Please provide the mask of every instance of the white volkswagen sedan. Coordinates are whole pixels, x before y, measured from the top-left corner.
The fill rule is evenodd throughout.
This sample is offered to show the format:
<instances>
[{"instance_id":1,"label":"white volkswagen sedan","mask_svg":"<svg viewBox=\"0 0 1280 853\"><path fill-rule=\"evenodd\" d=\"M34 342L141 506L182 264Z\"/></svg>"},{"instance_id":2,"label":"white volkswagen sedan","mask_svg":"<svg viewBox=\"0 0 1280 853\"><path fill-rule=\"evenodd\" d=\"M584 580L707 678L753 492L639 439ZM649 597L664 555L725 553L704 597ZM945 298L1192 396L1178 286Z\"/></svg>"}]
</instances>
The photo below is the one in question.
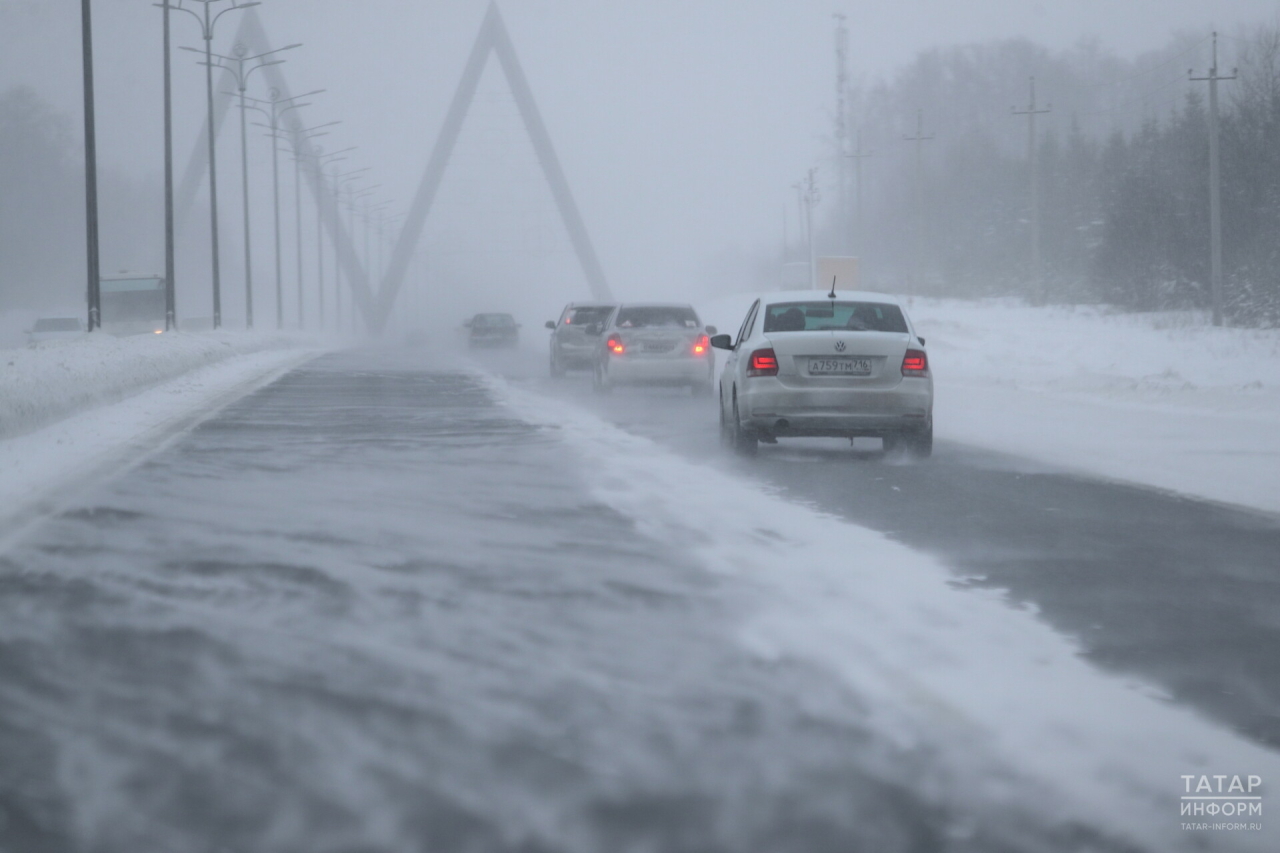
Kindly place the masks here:
<instances>
[{"instance_id":1,"label":"white volkswagen sedan","mask_svg":"<svg viewBox=\"0 0 1280 853\"><path fill-rule=\"evenodd\" d=\"M807 436L844 437L882 437L887 452L902 451L922 459L932 452L933 383L924 342L914 329L898 298L871 292L789 291L762 296L750 308L735 342L728 334L711 337L711 346L730 351L718 382L722 440L744 454L754 454L759 442L776 443L778 438Z\"/></svg>"}]
</instances>

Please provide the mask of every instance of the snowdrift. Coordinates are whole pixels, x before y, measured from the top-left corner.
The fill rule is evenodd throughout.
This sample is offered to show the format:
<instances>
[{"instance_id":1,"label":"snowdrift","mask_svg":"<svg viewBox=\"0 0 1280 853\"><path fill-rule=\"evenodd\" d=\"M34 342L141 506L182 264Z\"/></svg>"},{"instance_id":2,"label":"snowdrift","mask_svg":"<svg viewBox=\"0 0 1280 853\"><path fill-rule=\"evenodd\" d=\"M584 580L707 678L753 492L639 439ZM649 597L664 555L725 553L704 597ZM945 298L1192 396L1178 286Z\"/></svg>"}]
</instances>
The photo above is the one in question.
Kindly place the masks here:
<instances>
[{"instance_id":1,"label":"snowdrift","mask_svg":"<svg viewBox=\"0 0 1280 853\"><path fill-rule=\"evenodd\" d=\"M38 428L81 411L112 403L188 372L234 357L273 349L290 349L316 345L312 339L299 333L273 333L213 332L209 333L173 333L116 338L105 334L95 334L72 340L50 341L19 349L0 351L0 439L9 438Z\"/></svg>"}]
</instances>

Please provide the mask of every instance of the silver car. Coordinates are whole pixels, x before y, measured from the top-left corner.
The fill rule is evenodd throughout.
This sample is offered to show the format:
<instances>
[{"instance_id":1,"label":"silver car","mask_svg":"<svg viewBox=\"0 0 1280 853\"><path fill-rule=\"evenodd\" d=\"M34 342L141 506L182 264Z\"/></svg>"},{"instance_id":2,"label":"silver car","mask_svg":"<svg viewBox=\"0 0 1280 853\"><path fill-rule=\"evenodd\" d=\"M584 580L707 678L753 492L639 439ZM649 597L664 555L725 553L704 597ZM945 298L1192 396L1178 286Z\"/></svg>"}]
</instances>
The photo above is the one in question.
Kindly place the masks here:
<instances>
[{"instance_id":1,"label":"silver car","mask_svg":"<svg viewBox=\"0 0 1280 853\"><path fill-rule=\"evenodd\" d=\"M549 356L550 374L554 377L561 377L570 368L593 369L598 342L598 335L616 306L604 303L569 303L563 310L558 321L547 321L546 328L552 331Z\"/></svg>"},{"instance_id":2,"label":"silver car","mask_svg":"<svg viewBox=\"0 0 1280 853\"><path fill-rule=\"evenodd\" d=\"M931 455L933 436L933 382L924 341L916 333L902 305L894 296L865 292L790 291L762 296L751 307L734 342L728 334L712 337L712 346L730 351L718 383L722 440L744 454L754 454L759 442L776 443L778 438L795 436L882 437L886 451L903 451L920 459Z\"/></svg>"},{"instance_id":3,"label":"silver car","mask_svg":"<svg viewBox=\"0 0 1280 853\"><path fill-rule=\"evenodd\" d=\"M655 303L621 304L597 336L596 358L593 375L595 391L606 394L619 384L638 384L688 386L695 395L709 394L713 388L715 360L711 348L709 336L717 332L713 326L704 327L693 308L686 304Z\"/></svg>"}]
</instances>

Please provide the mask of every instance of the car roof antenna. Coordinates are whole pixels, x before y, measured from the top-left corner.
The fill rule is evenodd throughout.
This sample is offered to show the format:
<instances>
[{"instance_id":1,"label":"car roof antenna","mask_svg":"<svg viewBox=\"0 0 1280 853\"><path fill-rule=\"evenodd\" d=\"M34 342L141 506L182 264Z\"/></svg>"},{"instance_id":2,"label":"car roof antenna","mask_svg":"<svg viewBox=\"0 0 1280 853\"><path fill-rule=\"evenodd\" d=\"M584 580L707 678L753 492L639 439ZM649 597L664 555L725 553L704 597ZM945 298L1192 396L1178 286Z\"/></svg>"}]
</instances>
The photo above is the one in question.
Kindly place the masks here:
<instances>
[{"instance_id":1,"label":"car roof antenna","mask_svg":"<svg viewBox=\"0 0 1280 853\"><path fill-rule=\"evenodd\" d=\"M835 288L837 276L833 275L833 277L830 294L828 294L828 298L833 300L837 298Z\"/></svg>"}]
</instances>

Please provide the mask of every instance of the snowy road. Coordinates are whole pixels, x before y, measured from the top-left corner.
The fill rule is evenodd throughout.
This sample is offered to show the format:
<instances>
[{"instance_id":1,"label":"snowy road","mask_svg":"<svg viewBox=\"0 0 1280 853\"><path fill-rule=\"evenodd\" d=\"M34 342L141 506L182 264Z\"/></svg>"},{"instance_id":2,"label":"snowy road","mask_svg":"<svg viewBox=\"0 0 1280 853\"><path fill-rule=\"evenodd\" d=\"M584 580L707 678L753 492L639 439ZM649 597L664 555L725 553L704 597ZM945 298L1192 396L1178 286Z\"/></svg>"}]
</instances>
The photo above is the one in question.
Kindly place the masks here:
<instances>
[{"instance_id":1,"label":"snowy road","mask_svg":"<svg viewBox=\"0 0 1280 853\"><path fill-rule=\"evenodd\" d=\"M997 746L1041 731L1017 718L998 736L972 723L982 697L959 696L930 741L884 723L885 709L816 656L769 645L806 620L861 644L827 650L859 661L876 643L857 633L869 612L818 625L833 588L709 570L701 555L722 530L670 538L598 497L609 478L559 427L520 414L488 380L415 351L326 355L245 398L141 466L84 494L76 507L35 529L0 560L0 851L350 851L354 850L953 851L1175 849L1266 849L1258 835L1204 838L1178 832L1176 773L1151 772L1170 787L1150 793L1143 778L1087 720L1063 737L1077 756L1101 755L1113 781L1168 820L1116 803L1137 827L1079 816L1090 794L1066 783L1073 808L1035 787L1052 772L1008 777ZM1175 705L1116 692L1153 716L1132 724L1232 763L1236 773L1268 773L1276 759L1256 744L1278 741L1274 560L1280 533L1274 520L1039 471L949 446L928 466L895 466L836 446L764 454L750 468L715 456L714 409L705 401L660 391L592 398L585 382L544 380L539 359L495 353L483 362L518 391L579 407L737 477L935 553L958 572L1037 604L1049 624L1079 638L1093 661L1165 686ZM1072 689L1092 676L1021 620L1014 626L1050 677L1014 690ZM943 591L981 613L1010 609L979 590ZM784 593L809 610L760 618ZM928 698L925 680L884 687ZM1184 706L1208 712L1222 724L1199 723ZM938 654L921 645L921 672Z\"/></svg>"},{"instance_id":2,"label":"snowy road","mask_svg":"<svg viewBox=\"0 0 1280 853\"><path fill-rule=\"evenodd\" d=\"M1079 641L1090 660L1118 672L1136 674L1163 687L1176 701L1189 703L1258 742L1280 748L1280 544L1280 518L1124 484L1091 479L1024 460L942 442L927 465L885 463L875 440L852 450L847 441L813 441L762 447L758 459L723 463L734 472L780 489L787 497L886 534L910 546L938 555L968 585L1010 590L1012 600L1032 603L1048 622ZM632 389L602 399L592 394L584 376L557 383L507 366L507 371L547 393L593 410L613 423L656 440L694 460L720 458L715 407L680 390Z\"/></svg>"}]
</instances>

